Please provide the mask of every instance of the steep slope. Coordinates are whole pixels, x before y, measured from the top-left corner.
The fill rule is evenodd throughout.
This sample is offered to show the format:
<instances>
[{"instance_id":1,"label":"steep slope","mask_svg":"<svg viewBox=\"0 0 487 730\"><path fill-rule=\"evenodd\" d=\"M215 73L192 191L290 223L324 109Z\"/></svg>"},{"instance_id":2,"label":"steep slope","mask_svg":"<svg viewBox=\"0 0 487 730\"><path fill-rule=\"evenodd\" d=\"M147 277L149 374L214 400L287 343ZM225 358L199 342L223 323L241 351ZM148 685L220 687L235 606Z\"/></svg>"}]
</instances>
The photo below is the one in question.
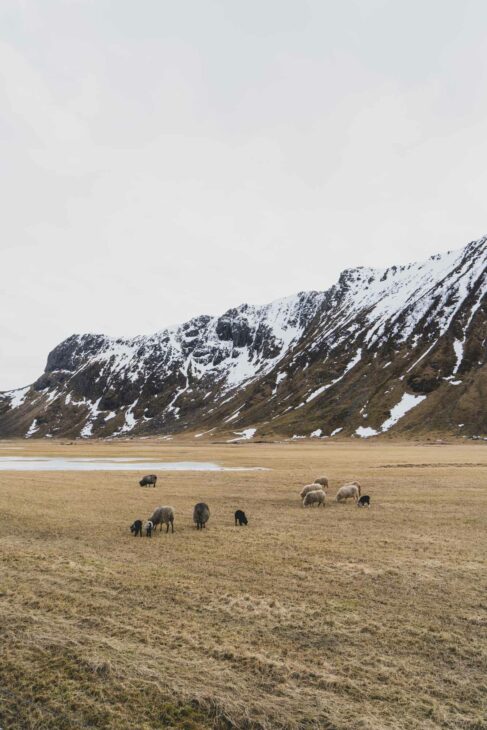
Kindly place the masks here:
<instances>
[{"instance_id":1,"label":"steep slope","mask_svg":"<svg viewBox=\"0 0 487 730\"><path fill-rule=\"evenodd\" d=\"M99 335L72 336L50 352L45 372L31 387L0 394L0 435L55 436L108 436L128 434L172 433L186 429L217 432L235 431L234 439L274 434L327 436L336 434L366 437L381 434L415 434L432 432L472 436L487 434L487 384L487 238L481 238L462 249L433 257L424 262L381 270L362 268L345 270L336 285L325 292L302 293L261 307L243 305L217 317L202 316L149 337L114 339Z\"/></svg>"},{"instance_id":2,"label":"steep slope","mask_svg":"<svg viewBox=\"0 0 487 730\"><path fill-rule=\"evenodd\" d=\"M262 307L244 305L228 311L221 317L200 316L182 325L164 330L152 336L129 339L115 339L99 335L72 336L55 348L49 355L45 373L30 387L3 394L0 426L1 432L40 435L70 434L83 436L121 434L137 430L159 431L178 429L214 410L216 402L224 400L227 394L242 384L268 372L300 337L317 313L323 299L323 294L310 292L283 299Z\"/></svg>"}]
</instances>

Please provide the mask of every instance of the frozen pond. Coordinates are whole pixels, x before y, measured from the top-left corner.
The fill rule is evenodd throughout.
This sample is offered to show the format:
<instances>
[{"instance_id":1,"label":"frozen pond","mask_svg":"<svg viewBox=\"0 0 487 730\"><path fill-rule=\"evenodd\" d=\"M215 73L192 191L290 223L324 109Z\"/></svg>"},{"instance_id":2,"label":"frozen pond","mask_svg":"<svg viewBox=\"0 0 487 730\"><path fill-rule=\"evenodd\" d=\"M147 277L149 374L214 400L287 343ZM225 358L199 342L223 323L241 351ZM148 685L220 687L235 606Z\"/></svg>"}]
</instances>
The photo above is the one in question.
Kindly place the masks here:
<instances>
[{"instance_id":1,"label":"frozen pond","mask_svg":"<svg viewBox=\"0 0 487 730\"><path fill-rule=\"evenodd\" d=\"M46 457L0 456L0 471L129 471L148 472L171 471L261 471L266 469L259 467L226 467L210 462L199 462L195 461L175 462L145 461L145 459L113 458L82 458Z\"/></svg>"}]
</instances>

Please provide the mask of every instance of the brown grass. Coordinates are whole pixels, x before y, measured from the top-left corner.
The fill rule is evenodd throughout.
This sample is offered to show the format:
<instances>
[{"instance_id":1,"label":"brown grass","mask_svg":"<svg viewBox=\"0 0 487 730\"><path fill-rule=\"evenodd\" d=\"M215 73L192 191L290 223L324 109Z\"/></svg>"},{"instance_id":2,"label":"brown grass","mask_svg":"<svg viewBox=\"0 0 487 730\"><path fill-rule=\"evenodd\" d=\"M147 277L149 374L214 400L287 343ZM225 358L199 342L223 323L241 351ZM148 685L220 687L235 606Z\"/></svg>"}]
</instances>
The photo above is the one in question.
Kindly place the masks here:
<instances>
[{"instance_id":1,"label":"brown grass","mask_svg":"<svg viewBox=\"0 0 487 730\"><path fill-rule=\"evenodd\" d=\"M161 473L157 489L139 489L136 473L56 473L0 472L0 726L5 730L95 728L125 730L157 728L322 728L331 730L434 729L477 730L486 729L487 575L487 448L481 445L421 446L394 444L288 444L235 446L171 444L144 441L104 444L20 443L27 450L10 454L143 455L151 458L211 460L230 465L261 465L272 471L252 473ZM301 509L298 488L324 472L331 480L330 496L344 481L357 477L373 500L371 510L329 502L325 509ZM172 504L176 510L175 535L158 534L152 539L131 537L128 527L135 517L146 518L157 504ZM199 534L191 523L192 505L204 498L213 512L207 529ZM251 520L248 528L233 527L233 510L243 507Z\"/></svg>"}]
</instances>

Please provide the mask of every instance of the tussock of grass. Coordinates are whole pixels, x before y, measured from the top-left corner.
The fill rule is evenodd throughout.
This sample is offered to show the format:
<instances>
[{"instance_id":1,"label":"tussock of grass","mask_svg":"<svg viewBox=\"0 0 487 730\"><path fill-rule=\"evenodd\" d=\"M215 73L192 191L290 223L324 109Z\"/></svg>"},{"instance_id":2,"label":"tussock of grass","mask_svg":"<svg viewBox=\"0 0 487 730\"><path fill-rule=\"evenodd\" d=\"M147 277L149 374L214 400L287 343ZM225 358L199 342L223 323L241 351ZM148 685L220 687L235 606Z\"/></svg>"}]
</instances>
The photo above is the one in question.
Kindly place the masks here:
<instances>
[{"instance_id":1,"label":"tussock of grass","mask_svg":"<svg viewBox=\"0 0 487 730\"><path fill-rule=\"evenodd\" d=\"M486 730L487 581L486 577L487 453L482 446L321 445L169 446L132 442L128 444L26 445L30 452L71 451L77 455L137 455L267 466L272 471L247 473L172 473L161 476L155 490L140 490L135 473L0 473L0 647L0 727L13 729L130 728L262 728L327 728L331 730L438 730ZM330 503L323 509L301 509L298 488L324 472L331 478L330 495L344 481L357 476L372 499L371 510ZM153 539L131 537L128 527L136 517L145 518L157 504L172 504L176 510L175 535L157 532ZM202 499L209 502L212 514L207 529L198 534L191 522L192 505ZM232 511L242 507L251 519L248 528L234 528ZM448 463L470 465L463 470Z\"/></svg>"}]
</instances>

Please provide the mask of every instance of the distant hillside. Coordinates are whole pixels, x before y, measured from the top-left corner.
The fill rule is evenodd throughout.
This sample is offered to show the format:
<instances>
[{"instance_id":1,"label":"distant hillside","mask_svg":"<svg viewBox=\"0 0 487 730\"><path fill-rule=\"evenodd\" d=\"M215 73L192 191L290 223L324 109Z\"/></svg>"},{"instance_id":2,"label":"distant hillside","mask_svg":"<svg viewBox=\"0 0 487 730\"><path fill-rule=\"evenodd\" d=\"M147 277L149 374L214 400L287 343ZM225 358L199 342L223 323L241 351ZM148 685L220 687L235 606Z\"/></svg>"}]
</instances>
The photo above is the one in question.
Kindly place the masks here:
<instances>
[{"instance_id":1,"label":"distant hillside","mask_svg":"<svg viewBox=\"0 0 487 730\"><path fill-rule=\"evenodd\" d=\"M262 306L242 305L218 317L202 316L150 336L120 339L95 334L73 335L50 352L44 374L31 386L0 394L0 436L37 436L102 437L126 435L170 434L190 430L239 439L274 435L322 437L326 436L423 435L429 432L470 436L487 435L487 237L458 250L434 256L424 262L380 270L361 267L344 271L335 285L323 292L305 292Z\"/></svg>"}]
</instances>

